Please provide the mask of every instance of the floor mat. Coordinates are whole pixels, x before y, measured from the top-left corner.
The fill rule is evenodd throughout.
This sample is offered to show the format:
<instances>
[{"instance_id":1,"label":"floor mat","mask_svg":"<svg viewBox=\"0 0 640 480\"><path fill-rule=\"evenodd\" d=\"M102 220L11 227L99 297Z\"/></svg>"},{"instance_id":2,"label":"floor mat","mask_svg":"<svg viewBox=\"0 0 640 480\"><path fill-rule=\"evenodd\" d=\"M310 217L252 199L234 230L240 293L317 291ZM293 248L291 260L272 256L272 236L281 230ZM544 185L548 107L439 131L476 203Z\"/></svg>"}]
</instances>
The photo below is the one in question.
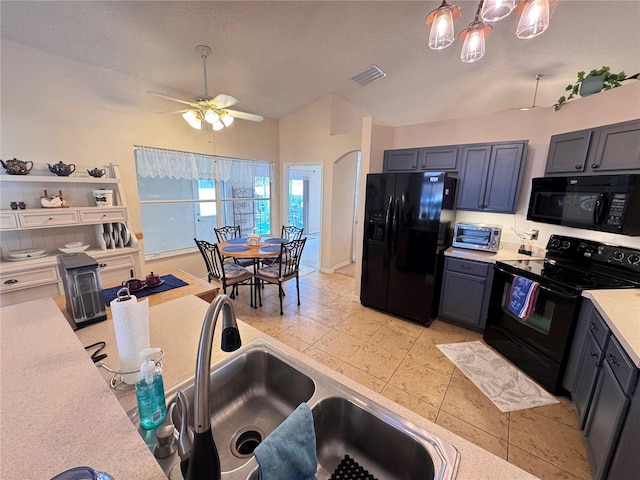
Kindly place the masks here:
<instances>
[{"instance_id":1,"label":"floor mat","mask_svg":"<svg viewBox=\"0 0 640 480\"><path fill-rule=\"evenodd\" d=\"M555 398L508 361L496 353L480 341L466 342L436 345L502 412L506 412L559 403Z\"/></svg>"}]
</instances>

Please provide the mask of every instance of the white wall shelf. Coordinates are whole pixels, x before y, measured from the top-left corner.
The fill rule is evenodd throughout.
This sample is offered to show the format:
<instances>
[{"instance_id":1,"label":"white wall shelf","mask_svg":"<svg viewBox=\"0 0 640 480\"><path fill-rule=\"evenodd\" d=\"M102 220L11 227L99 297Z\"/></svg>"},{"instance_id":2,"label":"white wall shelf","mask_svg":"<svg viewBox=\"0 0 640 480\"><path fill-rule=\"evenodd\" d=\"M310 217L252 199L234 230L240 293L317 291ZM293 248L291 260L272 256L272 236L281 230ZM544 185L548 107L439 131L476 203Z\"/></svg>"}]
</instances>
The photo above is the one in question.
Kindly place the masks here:
<instances>
[{"instance_id":1,"label":"white wall shelf","mask_svg":"<svg viewBox=\"0 0 640 480\"><path fill-rule=\"evenodd\" d=\"M29 175L0 175L0 182L26 182L33 183L37 182L50 183L74 183L97 184L118 184L122 181L120 178L106 177L97 178L88 176L84 177L80 176L51 176Z\"/></svg>"}]
</instances>

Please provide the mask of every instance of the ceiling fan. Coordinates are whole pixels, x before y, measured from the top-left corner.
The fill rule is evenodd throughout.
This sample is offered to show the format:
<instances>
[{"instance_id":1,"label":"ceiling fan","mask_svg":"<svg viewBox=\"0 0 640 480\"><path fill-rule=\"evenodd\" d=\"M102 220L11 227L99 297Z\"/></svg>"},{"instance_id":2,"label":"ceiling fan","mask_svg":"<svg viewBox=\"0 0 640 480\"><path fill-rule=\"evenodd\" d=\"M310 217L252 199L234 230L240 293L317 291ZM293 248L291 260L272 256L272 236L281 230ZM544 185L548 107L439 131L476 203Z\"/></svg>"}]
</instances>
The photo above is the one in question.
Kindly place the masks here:
<instances>
[{"instance_id":1,"label":"ceiling fan","mask_svg":"<svg viewBox=\"0 0 640 480\"><path fill-rule=\"evenodd\" d=\"M155 91L146 91L150 94L187 105L191 108L167 113L180 113L190 126L196 129L201 129L203 121L211 125L212 129L216 131L220 130L231 125L235 118L257 122L260 122L265 118L260 115L234 110L227 108L238 103L237 99L230 95L224 94L219 94L214 97L208 96L206 63L208 56L211 52L211 48L205 45L198 45L195 49L199 52L202 59L204 76L204 94L196 97L191 101L187 101L171 97Z\"/></svg>"}]
</instances>

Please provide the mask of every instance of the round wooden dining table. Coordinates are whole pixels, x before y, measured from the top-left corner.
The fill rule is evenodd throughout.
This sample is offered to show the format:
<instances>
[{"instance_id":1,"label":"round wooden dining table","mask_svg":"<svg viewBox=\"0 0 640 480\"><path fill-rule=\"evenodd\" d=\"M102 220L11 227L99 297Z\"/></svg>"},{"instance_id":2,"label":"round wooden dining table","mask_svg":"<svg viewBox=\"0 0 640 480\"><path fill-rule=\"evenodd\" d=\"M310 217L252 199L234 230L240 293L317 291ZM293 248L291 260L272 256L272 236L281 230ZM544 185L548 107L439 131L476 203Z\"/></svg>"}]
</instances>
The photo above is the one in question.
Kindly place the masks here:
<instances>
[{"instance_id":1,"label":"round wooden dining table","mask_svg":"<svg viewBox=\"0 0 640 480\"><path fill-rule=\"evenodd\" d=\"M287 240L274 238L273 242L260 242L259 245L248 245L245 238L239 238L229 241L219 243L220 253L224 256L239 259L249 259L253 260L254 275L257 273L258 267L261 260L270 259L274 260L280 256L280 244ZM259 288L259 281L254 277L254 297L252 300L252 306L257 309L257 288ZM282 240L277 242L275 240Z\"/></svg>"}]
</instances>

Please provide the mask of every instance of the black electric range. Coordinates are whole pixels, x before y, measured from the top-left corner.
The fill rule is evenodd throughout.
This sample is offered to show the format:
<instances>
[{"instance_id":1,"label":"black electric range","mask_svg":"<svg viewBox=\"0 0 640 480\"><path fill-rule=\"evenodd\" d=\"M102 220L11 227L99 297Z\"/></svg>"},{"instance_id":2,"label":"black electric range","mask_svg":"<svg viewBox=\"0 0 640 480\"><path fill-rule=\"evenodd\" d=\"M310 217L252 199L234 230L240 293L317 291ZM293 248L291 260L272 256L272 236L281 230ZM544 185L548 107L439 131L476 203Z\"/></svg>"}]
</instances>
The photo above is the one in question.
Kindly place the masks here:
<instances>
[{"instance_id":1,"label":"black electric range","mask_svg":"<svg viewBox=\"0 0 640 480\"><path fill-rule=\"evenodd\" d=\"M484 337L486 341L552 393L562 393L561 384L581 303L582 290L601 289L640 288L640 250L571 237L552 235L547 245L547 253L544 259L501 261L496 262L487 322ZM514 281L519 276L537 283L531 306L526 315L518 316L509 307Z\"/></svg>"}]
</instances>

